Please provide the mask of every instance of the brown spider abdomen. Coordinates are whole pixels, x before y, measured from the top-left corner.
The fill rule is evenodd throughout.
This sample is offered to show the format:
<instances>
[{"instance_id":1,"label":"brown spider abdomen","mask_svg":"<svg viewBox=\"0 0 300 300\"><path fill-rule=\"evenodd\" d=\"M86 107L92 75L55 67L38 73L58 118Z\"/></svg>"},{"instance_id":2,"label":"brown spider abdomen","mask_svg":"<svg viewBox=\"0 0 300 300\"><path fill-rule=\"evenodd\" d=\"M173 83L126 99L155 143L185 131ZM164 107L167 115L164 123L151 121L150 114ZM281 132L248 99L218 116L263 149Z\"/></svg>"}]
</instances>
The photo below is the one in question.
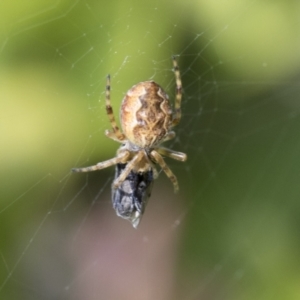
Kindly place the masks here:
<instances>
[{"instance_id":1,"label":"brown spider abdomen","mask_svg":"<svg viewBox=\"0 0 300 300\"><path fill-rule=\"evenodd\" d=\"M168 97L168 96L160 86L153 81L145 81L137 84L130 89L125 96L122 102L120 117L123 131L128 140L133 144L141 148L151 148L159 143L169 131L172 119L172 112Z\"/></svg>"}]
</instances>

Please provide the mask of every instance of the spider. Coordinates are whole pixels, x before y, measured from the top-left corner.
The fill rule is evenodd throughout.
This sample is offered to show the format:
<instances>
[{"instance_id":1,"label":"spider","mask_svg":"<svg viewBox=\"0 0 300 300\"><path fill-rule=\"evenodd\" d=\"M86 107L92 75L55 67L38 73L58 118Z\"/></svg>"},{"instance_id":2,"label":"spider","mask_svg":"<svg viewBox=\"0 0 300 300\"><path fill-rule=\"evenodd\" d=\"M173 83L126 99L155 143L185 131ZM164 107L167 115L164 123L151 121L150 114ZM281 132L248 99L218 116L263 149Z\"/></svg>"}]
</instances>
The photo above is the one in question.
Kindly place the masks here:
<instances>
[{"instance_id":1,"label":"spider","mask_svg":"<svg viewBox=\"0 0 300 300\"><path fill-rule=\"evenodd\" d=\"M120 112L120 119L122 128L122 132L116 122L110 100L110 75L107 76L106 89L106 111L113 130L106 130L104 135L123 145L118 149L116 157L96 164L92 166L72 169L73 172L88 172L103 169L115 165L116 167L115 178L112 185L112 198L113 206L116 211L117 215L130 221L136 229L144 212L145 207L150 196L153 184L153 180L157 178L158 174L155 165L159 165L164 172L173 184L175 193L179 190L178 182L176 177L164 161L163 156L184 162L187 158L186 154L179 152L160 146L160 144L175 137L175 132L170 130L180 122L181 116L182 82L176 58L172 57L176 83L176 95L174 112L171 108L168 95L165 92L158 84L153 81L147 81L141 82L133 86L126 94L122 101Z\"/></svg>"}]
</instances>

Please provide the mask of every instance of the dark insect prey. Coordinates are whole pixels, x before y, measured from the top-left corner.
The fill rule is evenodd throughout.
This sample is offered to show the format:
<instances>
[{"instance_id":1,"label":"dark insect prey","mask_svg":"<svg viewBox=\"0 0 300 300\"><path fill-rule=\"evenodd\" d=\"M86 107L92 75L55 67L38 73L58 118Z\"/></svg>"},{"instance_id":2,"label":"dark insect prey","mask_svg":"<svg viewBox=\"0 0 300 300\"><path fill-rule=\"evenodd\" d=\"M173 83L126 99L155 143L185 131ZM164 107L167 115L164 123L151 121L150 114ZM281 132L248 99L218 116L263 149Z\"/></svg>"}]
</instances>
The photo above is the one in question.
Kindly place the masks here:
<instances>
[{"instance_id":1,"label":"dark insect prey","mask_svg":"<svg viewBox=\"0 0 300 300\"><path fill-rule=\"evenodd\" d=\"M153 186L153 172L150 168L147 172L139 172L131 171L124 181L116 188L112 188L112 203L117 215L121 217L130 221L135 228L137 228L145 209L148 200L151 195L151 191ZM124 170L127 164L117 164L115 170L115 179L119 177Z\"/></svg>"}]
</instances>

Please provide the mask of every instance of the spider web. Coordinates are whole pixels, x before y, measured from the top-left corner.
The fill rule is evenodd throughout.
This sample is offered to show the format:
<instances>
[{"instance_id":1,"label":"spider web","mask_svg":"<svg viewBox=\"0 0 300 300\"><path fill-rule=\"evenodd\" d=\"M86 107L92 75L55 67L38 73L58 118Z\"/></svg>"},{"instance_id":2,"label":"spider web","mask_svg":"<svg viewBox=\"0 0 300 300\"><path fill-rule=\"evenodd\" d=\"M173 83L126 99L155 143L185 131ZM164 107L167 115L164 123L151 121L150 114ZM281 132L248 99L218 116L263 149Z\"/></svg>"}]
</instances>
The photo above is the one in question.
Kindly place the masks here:
<instances>
[{"instance_id":1,"label":"spider web","mask_svg":"<svg viewBox=\"0 0 300 300\"><path fill-rule=\"evenodd\" d=\"M192 1L188 2L88 1L34 1L17 4L2 0L0 21L1 177L0 218L1 225L0 260L0 299L300 299L298 258L299 250L299 178L300 162L299 73L300 59L299 4L292 1ZM112 81L111 98L116 117L123 96L132 85L145 80L156 80L173 100L175 96L175 79L172 70L172 55L177 55L184 91L182 107L183 117L176 129L176 138L166 143L169 148L187 153L189 159L184 163L166 160L178 179L181 191L174 196L172 184L161 171L138 229L133 229L130 223L116 216L111 204L110 186L114 176L114 168L86 174L70 174L70 168L91 165L114 156L119 145L104 136L104 130L110 127L105 111L105 77L110 72Z\"/></svg>"}]
</instances>

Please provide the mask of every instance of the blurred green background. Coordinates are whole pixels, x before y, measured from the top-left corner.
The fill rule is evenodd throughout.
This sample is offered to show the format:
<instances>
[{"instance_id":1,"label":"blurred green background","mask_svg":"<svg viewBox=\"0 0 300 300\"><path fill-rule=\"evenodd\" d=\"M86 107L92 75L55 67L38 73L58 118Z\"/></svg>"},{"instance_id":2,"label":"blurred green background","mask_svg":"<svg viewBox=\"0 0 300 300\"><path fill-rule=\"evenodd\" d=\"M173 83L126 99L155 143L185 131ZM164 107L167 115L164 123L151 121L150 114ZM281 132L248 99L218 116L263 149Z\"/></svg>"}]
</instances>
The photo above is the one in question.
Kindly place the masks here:
<instances>
[{"instance_id":1,"label":"blurred green background","mask_svg":"<svg viewBox=\"0 0 300 300\"><path fill-rule=\"evenodd\" d=\"M150 1L34 1L0 1L0 180L0 299L264 299L300 299L300 234L300 175L300 96L300 3L293 1ZM90 174L69 174L72 167L86 166L113 157L118 145L104 136L104 130L110 127L105 111L105 77L110 72L112 79L112 101L116 117L123 96L132 85L145 80L156 80L174 100L175 83L171 55L177 55L184 88L183 119L176 129L177 138L169 143L169 147L188 154L187 163L168 161L180 183L180 193L174 196L171 184L163 173L155 183L153 193L139 229L135 230L126 222L115 216L110 201L110 187L114 174L113 168Z\"/></svg>"}]
</instances>

